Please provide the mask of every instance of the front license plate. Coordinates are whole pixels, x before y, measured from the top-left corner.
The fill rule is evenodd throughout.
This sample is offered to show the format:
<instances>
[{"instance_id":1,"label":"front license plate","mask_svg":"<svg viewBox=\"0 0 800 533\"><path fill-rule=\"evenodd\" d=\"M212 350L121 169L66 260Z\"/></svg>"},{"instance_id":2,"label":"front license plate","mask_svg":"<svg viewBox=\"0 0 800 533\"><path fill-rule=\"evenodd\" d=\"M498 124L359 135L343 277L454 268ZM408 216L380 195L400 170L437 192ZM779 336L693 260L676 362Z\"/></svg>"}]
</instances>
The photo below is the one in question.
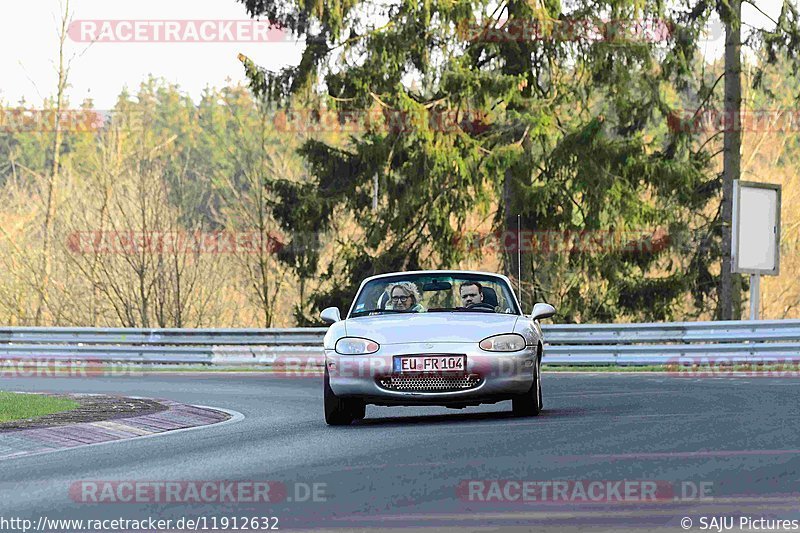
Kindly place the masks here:
<instances>
[{"instance_id":1,"label":"front license plate","mask_svg":"<svg viewBox=\"0 0 800 533\"><path fill-rule=\"evenodd\" d=\"M465 371L465 356L446 356L420 356L396 357L393 362L394 366L394 371L399 373L410 372Z\"/></svg>"}]
</instances>

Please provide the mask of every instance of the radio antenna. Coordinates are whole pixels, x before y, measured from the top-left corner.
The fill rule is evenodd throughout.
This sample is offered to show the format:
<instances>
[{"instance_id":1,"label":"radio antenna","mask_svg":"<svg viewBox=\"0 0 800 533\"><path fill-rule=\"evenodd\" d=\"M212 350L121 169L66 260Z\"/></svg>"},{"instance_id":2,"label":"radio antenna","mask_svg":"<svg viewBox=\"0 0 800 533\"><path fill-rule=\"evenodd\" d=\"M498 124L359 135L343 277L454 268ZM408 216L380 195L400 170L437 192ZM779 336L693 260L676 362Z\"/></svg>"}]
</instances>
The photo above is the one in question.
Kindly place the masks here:
<instances>
[{"instance_id":1,"label":"radio antenna","mask_svg":"<svg viewBox=\"0 0 800 533\"><path fill-rule=\"evenodd\" d=\"M517 248L518 270L518 293L519 297L520 305L522 305L521 280L521 249L522 245L521 240L521 216L519 213L517 216L518 227L517 228Z\"/></svg>"}]
</instances>

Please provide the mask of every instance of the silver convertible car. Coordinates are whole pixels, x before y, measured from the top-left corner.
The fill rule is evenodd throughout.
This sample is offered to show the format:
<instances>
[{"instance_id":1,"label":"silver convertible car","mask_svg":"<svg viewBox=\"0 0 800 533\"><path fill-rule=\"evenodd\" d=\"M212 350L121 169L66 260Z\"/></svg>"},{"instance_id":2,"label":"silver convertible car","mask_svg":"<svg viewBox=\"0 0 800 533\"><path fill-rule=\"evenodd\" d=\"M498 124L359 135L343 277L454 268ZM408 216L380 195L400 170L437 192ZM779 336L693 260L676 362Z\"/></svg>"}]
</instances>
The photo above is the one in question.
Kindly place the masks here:
<instances>
[{"instance_id":1,"label":"silver convertible car","mask_svg":"<svg viewBox=\"0 0 800 533\"><path fill-rule=\"evenodd\" d=\"M484 272L435 270L385 274L364 279L345 319L334 306L323 310L320 316L330 326L325 336L324 407L326 423L333 425L344 425L365 417L366 405L437 405L455 408L511 400L513 413L518 416L536 416L542 408L540 368L543 351L543 338L539 320L553 316L556 311L550 304L537 303L530 315L524 314L506 276Z\"/></svg>"}]
</instances>

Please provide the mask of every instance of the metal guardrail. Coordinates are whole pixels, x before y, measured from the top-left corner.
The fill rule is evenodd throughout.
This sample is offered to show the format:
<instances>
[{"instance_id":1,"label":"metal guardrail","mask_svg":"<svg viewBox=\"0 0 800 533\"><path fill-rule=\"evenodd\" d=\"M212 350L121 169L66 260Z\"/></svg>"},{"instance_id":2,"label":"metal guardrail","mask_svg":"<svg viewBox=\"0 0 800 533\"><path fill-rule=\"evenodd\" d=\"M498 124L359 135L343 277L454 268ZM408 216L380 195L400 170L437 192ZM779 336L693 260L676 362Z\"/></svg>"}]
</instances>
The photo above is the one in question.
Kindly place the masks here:
<instances>
[{"instance_id":1,"label":"metal guardrail","mask_svg":"<svg viewBox=\"0 0 800 533\"><path fill-rule=\"evenodd\" d=\"M762 321L735 321L568 325L554 325L542 326L548 346L545 351L545 362L559 364L590 364L653 365L669 363L713 363L723 357L728 362L783 362L796 359L800 363L800 320L766 320Z\"/></svg>"},{"instance_id":2,"label":"metal guardrail","mask_svg":"<svg viewBox=\"0 0 800 533\"><path fill-rule=\"evenodd\" d=\"M0 327L0 359L25 359L84 360L145 363L237 364L271 364L289 358L298 358L313 364L320 364L322 355L322 341L326 328L249 329L150 329L63 327ZM753 362L800 361L800 320L770 320L766 321L741 321L566 325L543 325L546 343L544 363L581 365L592 364L642 365L697 361L714 362L711 358L725 358L730 361Z\"/></svg>"}]
</instances>

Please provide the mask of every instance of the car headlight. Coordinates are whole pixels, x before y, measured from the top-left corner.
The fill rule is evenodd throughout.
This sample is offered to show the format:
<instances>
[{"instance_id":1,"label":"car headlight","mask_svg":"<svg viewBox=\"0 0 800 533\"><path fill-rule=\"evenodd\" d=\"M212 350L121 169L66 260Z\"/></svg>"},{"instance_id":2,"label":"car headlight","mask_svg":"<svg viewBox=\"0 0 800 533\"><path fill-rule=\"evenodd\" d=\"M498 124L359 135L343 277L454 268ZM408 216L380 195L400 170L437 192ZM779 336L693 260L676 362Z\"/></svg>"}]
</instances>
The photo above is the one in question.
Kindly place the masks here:
<instances>
[{"instance_id":1,"label":"car headlight","mask_svg":"<svg viewBox=\"0 0 800 533\"><path fill-rule=\"evenodd\" d=\"M504 352L509 352L518 351L524 349L526 345L524 337L518 334L502 334L483 339L479 344L480 348L487 351Z\"/></svg>"},{"instance_id":2,"label":"car headlight","mask_svg":"<svg viewBox=\"0 0 800 533\"><path fill-rule=\"evenodd\" d=\"M349 337L343 337L338 340L335 346L335 351L340 354L345 355L351 355L368 354L376 352L379 348L379 344L374 341L365 338Z\"/></svg>"}]
</instances>

